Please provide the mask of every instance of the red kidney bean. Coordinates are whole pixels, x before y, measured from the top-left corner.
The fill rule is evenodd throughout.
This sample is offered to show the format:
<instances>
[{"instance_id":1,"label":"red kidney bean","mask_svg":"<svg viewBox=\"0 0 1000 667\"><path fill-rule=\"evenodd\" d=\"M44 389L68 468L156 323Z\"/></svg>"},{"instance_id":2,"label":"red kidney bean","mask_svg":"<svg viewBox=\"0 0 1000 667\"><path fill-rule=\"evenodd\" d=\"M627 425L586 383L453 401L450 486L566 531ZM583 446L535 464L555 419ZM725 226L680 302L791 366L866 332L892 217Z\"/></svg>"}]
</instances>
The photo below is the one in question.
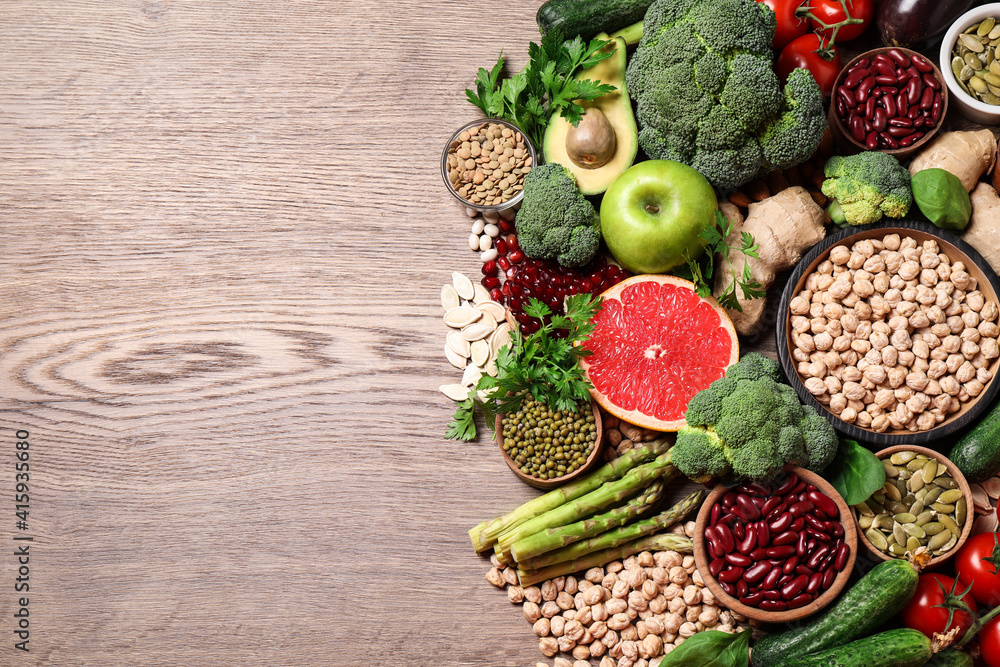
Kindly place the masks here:
<instances>
[{"instance_id":1,"label":"red kidney bean","mask_svg":"<svg viewBox=\"0 0 1000 667\"><path fill-rule=\"evenodd\" d=\"M869 150L873 150L877 147L879 138L879 132L872 131L867 134L865 141L866 148Z\"/></svg>"},{"instance_id":2,"label":"red kidney bean","mask_svg":"<svg viewBox=\"0 0 1000 667\"><path fill-rule=\"evenodd\" d=\"M771 541L771 532L767 522L761 521L756 524L757 539L759 547L766 547L770 545Z\"/></svg>"},{"instance_id":3,"label":"red kidney bean","mask_svg":"<svg viewBox=\"0 0 1000 667\"><path fill-rule=\"evenodd\" d=\"M802 607L808 604L814 600L816 596L805 592L786 602L788 610Z\"/></svg>"},{"instance_id":4,"label":"red kidney bean","mask_svg":"<svg viewBox=\"0 0 1000 667\"><path fill-rule=\"evenodd\" d=\"M788 529L792 524L794 520L794 517L788 510L779 517L768 525L769 530L775 533L781 533Z\"/></svg>"},{"instance_id":5,"label":"red kidney bean","mask_svg":"<svg viewBox=\"0 0 1000 667\"><path fill-rule=\"evenodd\" d=\"M880 131L885 130L887 121L888 118L884 108L880 107L875 110L873 121L873 129Z\"/></svg>"},{"instance_id":6,"label":"red kidney bean","mask_svg":"<svg viewBox=\"0 0 1000 667\"><path fill-rule=\"evenodd\" d=\"M904 90L898 94L896 98L897 112L897 116L906 116L909 107L908 100L908 93Z\"/></svg>"},{"instance_id":7,"label":"red kidney bean","mask_svg":"<svg viewBox=\"0 0 1000 667\"><path fill-rule=\"evenodd\" d=\"M789 574L795 570L798 565L799 561L799 557L796 555L788 559L784 564L781 569L784 574Z\"/></svg>"},{"instance_id":8,"label":"red kidney bean","mask_svg":"<svg viewBox=\"0 0 1000 667\"><path fill-rule=\"evenodd\" d=\"M744 568L740 567L733 567L723 571L717 577L720 581L732 584L741 579L744 573Z\"/></svg>"},{"instance_id":9,"label":"red kidney bean","mask_svg":"<svg viewBox=\"0 0 1000 667\"><path fill-rule=\"evenodd\" d=\"M903 137L908 136L916 130L912 127L889 127L886 132L890 137L900 138Z\"/></svg>"},{"instance_id":10,"label":"red kidney bean","mask_svg":"<svg viewBox=\"0 0 1000 667\"><path fill-rule=\"evenodd\" d=\"M784 502L779 499L779 504L772 509L765 516L765 520L769 523L775 520L787 511L788 505Z\"/></svg>"},{"instance_id":11,"label":"red kidney bean","mask_svg":"<svg viewBox=\"0 0 1000 667\"><path fill-rule=\"evenodd\" d=\"M879 53L874 56L872 60L872 64L875 65L880 63L891 67L895 67L895 63L885 54Z\"/></svg>"},{"instance_id":12,"label":"red kidney bean","mask_svg":"<svg viewBox=\"0 0 1000 667\"><path fill-rule=\"evenodd\" d=\"M783 586L781 590L782 598L787 600L797 596L805 589L809 582L809 577L803 575L799 575Z\"/></svg>"},{"instance_id":13,"label":"red kidney bean","mask_svg":"<svg viewBox=\"0 0 1000 667\"><path fill-rule=\"evenodd\" d=\"M732 531L734 535L735 541L737 545L742 542L745 536L745 529L743 523L737 522L732 527Z\"/></svg>"},{"instance_id":14,"label":"red kidney bean","mask_svg":"<svg viewBox=\"0 0 1000 667\"><path fill-rule=\"evenodd\" d=\"M902 147L910 146L915 143L924 136L923 132L918 131L913 134L906 137L900 139L898 143Z\"/></svg>"},{"instance_id":15,"label":"red kidney bean","mask_svg":"<svg viewBox=\"0 0 1000 667\"><path fill-rule=\"evenodd\" d=\"M766 517L777 507L783 504L781 498L776 496L773 496L765 500L761 508L761 514Z\"/></svg>"},{"instance_id":16,"label":"red kidney bean","mask_svg":"<svg viewBox=\"0 0 1000 667\"><path fill-rule=\"evenodd\" d=\"M743 511L748 521L755 521L761 518L761 510L751 501L749 497L743 494L737 495L737 504Z\"/></svg>"},{"instance_id":17,"label":"red kidney bean","mask_svg":"<svg viewBox=\"0 0 1000 667\"><path fill-rule=\"evenodd\" d=\"M897 83L897 78L893 75L887 76L882 74L875 76L875 83L881 86L890 86Z\"/></svg>"},{"instance_id":18,"label":"red kidney bean","mask_svg":"<svg viewBox=\"0 0 1000 667\"><path fill-rule=\"evenodd\" d=\"M750 584L756 584L763 580L769 572L771 572L773 568L770 562L766 561L760 561L747 568L744 573L744 579Z\"/></svg>"},{"instance_id":19,"label":"red kidney bean","mask_svg":"<svg viewBox=\"0 0 1000 667\"><path fill-rule=\"evenodd\" d=\"M778 590L783 587L788 583L794 579L796 575L794 574L788 574L784 575L778 580L777 585Z\"/></svg>"},{"instance_id":20,"label":"red kidney bean","mask_svg":"<svg viewBox=\"0 0 1000 667\"><path fill-rule=\"evenodd\" d=\"M757 561L761 561L767 559L766 549L759 546L748 554L747 554L752 560Z\"/></svg>"},{"instance_id":21,"label":"red kidney bean","mask_svg":"<svg viewBox=\"0 0 1000 667\"><path fill-rule=\"evenodd\" d=\"M790 493L793 494L798 494L807 488L807 483L803 480L799 479L797 483Z\"/></svg>"},{"instance_id":22,"label":"red kidney bean","mask_svg":"<svg viewBox=\"0 0 1000 667\"><path fill-rule=\"evenodd\" d=\"M799 539L799 535L791 531L786 531L774 537L772 544L776 546L780 546L794 543Z\"/></svg>"},{"instance_id":23,"label":"red kidney bean","mask_svg":"<svg viewBox=\"0 0 1000 667\"><path fill-rule=\"evenodd\" d=\"M729 526L722 524L715 527L716 534L718 538L718 544L723 553L729 553L735 549L735 540Z\"/></svg>"},{"instance_id":24,"label":"red kidney bean","mask_svg":"<svg viewBox=\"0 0 1000 667\"><path fill-rule=\"evenodd\" d=\"M943 111L943 101L940 93L938 91L934 96L934 100L932 106L932 113L931 117L935 126L939 121Z\"/></svg>"},{"instance_id":25,"label":"red kidney bean","mask_svg":"<svg viewBox=\"0 0 1000 667\"><path fill-rule=\"evenodd\" d=\"M781 597L780 590L765 590L761 592L763 593L764 600L780 600Z\"/></svg>"},{"instance_id":26,"label":"red kidney bean","mask_svg":"<svg viewBox=\"0 0 1000 667\"><path fill-rule=\"evenodd\" d=\"M873 65L880 75L892 78L892 83L895 83L897 79L896 73L896 69L892 63L887 59L882 60L876 60Z\"/></svg>"},{"instance_id":27,"label":"red kidney bean","mask_svg":"<svg viewBox=\"0 0 1000 667\"><path fill-rule=\"evenodd\" d=\"M810 578L806 588L806 592L815 596L820 591L822 583L823 577L824 576L822 572L815 572Z\"/></svg>"},{"instance_id":28,"label":"red kidney bean","mask_svg":"<svg viewBox=\"0 0 1000 667\"><path fill-rule=\"evenodd\" d=\"M729 491L723 495L722 500L723 507L730 508L735 505L737 496L737 492L733 491Z\"/></svg>"},{"instance_id":29,"label":"red kidney bean","mask_svg":"<svg viewBox=\"0 0 1000 667\"><path fill-rule=\"evenodd\" d=\"M760 604L760 608L764 610L771 611L783 611L787 609L787 605L784 601L778 600L770 600L764 599Z\"/></svg>"},{"instance_id":30,"label":"red kidney bean","mask_svg":"<svg viewBox=\"0 0 1000 667\"><path fill-rule=\"evenodd\" d=\"M929 73L933 71L933 67L930 62L923 58L922 56L914 54L911 58L912 66L922 73Z\"/></svg>"},{"instance_id":31,"label":"red kidney bean","mask_svg":"<svg viewBox=\"0 0 1000 667\"><path fill-rule=\"evenodd\" d=\"M827 532L826 527L826 522L820 520L816 518L811 514L807 514L803 516L805 517L807 525L817 531L825 533Z\"/></svg>"},{"instance_id":32,"label":"red kidney bean","mask_svg":"<svg viewBox=\"0 0 1000 667\"><path fill-rule=\"evenodd\" d=\"M764 497L772 495L771 490L759 484L752 482L747 482L738 487L743 493L751 496L755 494Z\"/></svg>"},{"instance_id":33,"label":"red kidney bean","mask_svg":"<svg viewBox=\"0 0 1000 667\"><path fill-rule=\"evenodd\" d=\"M930 88L925 88L921 96L919 103L919 107L924 110L931 109L933 105L934 95L934 90Z\"/></svg>"},{"instance_id":34,"label":"red kidney bean","mask_svg":"<svg viewBox=\"0 0 1000 667\"><path fill-rule=\"evenodd\" d=\"M782 568L772 568L765 576L761 584L761 588L765 590L773 590L778 584L783 575L783 571Z\"/></svg>"},{"instance_id":35,"label":"red kidney bean","mask_svg":"<svg viewBox=\"0 0 1000 667\"><path fill-rule=\"evenodd\" d=\"M712 560L709 564L709 570L710 574L714 577L718 577L719 573L723 571L727 564L724 558L719 557Z\"/></svg>"},{"instance_id":36,"label":"red kidney bean","mask_svg":"<svg viewBox=\"0 0 1000 667\"><path fill-rule=\"evenodd\" d=\"M810 577L816 572L812 569L804 565L800 565L795 568L795 575L804 575Z\"/></svg>"},{"instance_id":37,"label":"red kidney bean","mask_svg":"<svg viewBox=\"0 0 1000 667\"><path fill-rule=\"evenodd\" d=\"M904 52L897 48L891 48L886 54L897 66L904 68L910 67L911 63L910 59Z\"/></svg>"},{"instance_id":38,"label":"red kidney bean","mask_svg":"<svg viewBox=\"0 0 1000 667\"><path fill-rule=\"evenodd\" d=\"M899 92L899 88L895 86L883 86L879 88L880 92L885 95L891 95L895 96Z\"/></svg>"},{"instance_id":39,"label":"red kidney bean","mask_svg":"<svg viewBox=\"0 0 1000 667\"><path fill-rule=\"evenodd\" d=\"M836 555L836 550L832 550L821 562L819 566L817 567L817 571L824 572L831 568L834 563Z\"/></svg>"},{"instance_id":40,"label":"red kidney bean","mask_svg":"<svg viewBox=\"0 0 1000 667\"><path fill-rule=\"evenodd\" d=\"M837 550L834 564L834 568L838 571L843 570L849 558L850 552L850 546L845 542L841 542Z\"/></svg>"},{"instance_id":41,"label":"red kidney bean","mask_svg":"<svg viewBox=\"0 0 1000 667\"><path fill-rule=\"evenodd\" d=\"M793 473L788 473L787 478L777 488L774 493L777 496L783 496L791 491L799 483L799 479L797 475Z\"/></svg>"},{"instance_id":42,"label":"red kidney bean","mask_svg":"<svg viewBox=\"0 0 1000 667\"><path fill-rule=\"evenodd\" d=\"M829 544L833 542L832 538L826 534L808 526L805 530L806 534L814 538L820 542Z\"/></svg>"},{"instance_id":43,"label":"red kidney bean","mask_svg":"<svg viewBox=\"0 0 1000 667\"><path fill-rule=\"evenodd\" d=\"M807 495L808 499L815 504L815 506L823 511L832 518L839 516L839 509L836 503L829 497L817 490L811 490Z\"/></svg>"},{"instance_id":44,"label":"red kidney bean","mask_svg":"<svg viewBox=\"0 0 1000 667\"><path fill-rule=\"evenodd\" d=\"M907 94L907 99L910 106L917 105L921 98L923 91L923 87L922 82L918 79L915 78L910 80L904 90Z\"/></svg>"},{"instance_id":45,"label":"red kidney bean","mask_svg":"<svg viewBox=\"0 0 1000 667\"><path fill-rule=\"evenodd\" d=\"M888 126L893 127L913 127L914 121L908 118L904 117L893 118L888 120Z\"/></svg>"},{"instance_id":46,"label":"red kidney bean","mask_svg":"<svg viewBox=\"0 0 1000 667\"><path fill-rule=\"evenodd\" d=\"M863 58L853 65L851 69L860 68L866 68L870 66L872 62L869 58Z\"/></svg>"},{"instance_id":47,"label":"red kidney bean","mask_svg":"<svg viewBox=\"0 0 1000 667\"><path fill-rule=\"evenodd\" d=\"M838 522L830 521L825 522L826 532L835 538L842 538L845 532L843 526Z\"/></svg>"},{"instance_id":48,"label":"red kidney bean","mask_svg":"<svg viewBox=\"0 0 1000 667\"><path fill-rule=\"evenodd\" d=\"M750 521L743 509L738 503L729 508L730 514L733 518L744 522L745 523Z\"/></svg>"},{"instance_id":49,"label":"red kidney bean","mask_svg":"<svg viewBox=\"0 0 1000 667\"><path fill-rule=\"evenodd\" d=\"M873 119L875 109L878 102L878 98L873 97L869 97L865 105L865 109L864 114L866 119L869 120Z\"/></svg>"},{"instance_id":50,"label":"red kidney bean","mask_svg":"<svg viewBox=\"0 0 1000 667\"><path fill-rule=\"evenodd\" d=\"M796 554L796 548L791 545L783 545L781 546L775 546L769 547L765 550L767 557L780 558L788 557Z\"/></svg>"},{"instance_id":51,"label":"red kidney bean","mask_svg":"<svg viewBox=\"0 0 1000 667\"><path fill-rule=\"evenodd\" d=\"M736 584L736 593L738 597L746 596L749 592L749 587L745 579L740 579Z\"/></svg>"},{"instance_id":52,"label":"red kidney bean","mask_svg":"<svg viewBox=\"0 0 1000 667\"><path fill-rule=\"evenodd\" d=\"M790 530L798 532L802 531L805 525L805 520L801 516L791 523Z\"/></svg>"},{"instance_id":53,"label":"red kidney bean","mask_svg":"<svg viewBox=\"0 0 1000 667\"><path fill-rule=\"evenodd\" d=\"M808 552L809 537L806 532L800 532L796 547L796 554L800 559L805 558Z\"/></svg>"},{"instance_id":54,"label":"red kidney bean","mask_svg":"<svg viewBox=\"0 0 1000 667\"><path fill-rule=\"evenodd\" d=\"M824 544L819 546L810 556L806 562L806 566L813 570L817 570L822 561L830 552L830 546Z\"/></svg>"},{"instance_id":55,"label":"red kidney bean","mask_svg":"<svg viewBox=\"0 0 1000 667\"><path fill-rule=\"evenodd\" d=\"M938 92L941 88L941 84L932 74L928 73L924 73L921 78L925 86L934 90Z\"/></svg>"},{"instance_id":56,"label":"red kidney bean","mask_svg":"<svg viewBox=\"0 0 1000 667\"><path fill-rule=\"evenodd\" d=\"M866 119L863 119L863 123L865 132L867 133L873 131L874 129L870 120Z\"/></svg>"},{"instance_id":57,"label":"red kidney bean","mask_svg":"<svg viewBox=\"0 0 1000 667\"><path fill-rule=\"evenodd\" d=\"M857 102L856 98L851 90L843 86L838 88L838 99L841 99L847 107L852 108L857 106Z\"/></svg>"},{"instance_id":58,"label":"red kidney bean","mask_svg":"<svg viewBox=\"0 0 1000 667\"><path fill-rule=\"evenodd\" d=\"M896 98L896 94L889 94L882 98L882 102L888 119L895 117L897 113Z\"/></svg>"},{"instance_id":59,"label":"red kidney bean","mask_svg":"<svg viewBox=\"0 0 1000 667\"><path fill-rule=\"evenodd\" d=\"M859 83L855 91L856 98L859 103L866 101L870 92L875 85L875 77L869 76Z\"/></svg>"},{"instance_id":60,"label":"red kidney bean","mask_svg":"<svg viewBox=\"0 0 1000 667\"><path fill-rule=\"evenodd\" d=\"M906 70L901 68L895 69L895 75L897 79L899 85L903 85L912 77L910 73Z\"/></svg>"},{"instance_id":61,"label":"red kidney bean","mask_svg":"<svg viewBox=\"0 0 1000 667\"><path fill-rule=\"evenodd\" d=\"M735 552L725 554L725 560L733 565L744 568L746 568L754 564L754 561L746 555L736 552Z\"/></svg>"},{"instance_id":62,"label":"red kidney bean","mask_svg":"<svg viewBox=\"0 0 1000 667\"><path fill-rule=\"evenodd\" d=\"M830 568L823 573L824 575L822 587L824 590L829 589L837 575L837 571L833 568Z\"/></svg>"},{"instance_id":63,"label":"red kidney bean","mask_svg":"<svg viewBox=\"0 0 1000 667\"><path fill-rule=\"evenodd\" d=\"M727 515L722 517L718 523L732 526L731 525L736 522L738 517L732 514Z\"/></svg>"},{"instance_id":64,"label":"red kidney bean","mask_svg":"<svg viewBox=\"0 0 1000 667\"><path fill-rule=\"evenodd\" d=\"M735 596L736 591L735 586L728 582L720 581L720 585L727 594L731 596Z\"/></svg>"},{"instance_id":65,"label":"red kidney bean","mask_svg":"<svg viewBox=\"0 0 1000 667\"><path fill-rule=\"evenodd\" d=\"M742 554L747 555L755 549L757 544L757 531L753 525L746 527L744 537L736 549Z\"/></svg>"},{"instance_id":66,"label":"red kidney bean","mask_svg":"<svg viewBox=\"0 0 1000 667\"><path fill-rule=\"evenodd\" d=\"M718 522L722 514L723 508L721 504L717 504L712 507L710 516L709 525L710 527L715 526Z\"/></svg>"},{"instance_id":67,"label":"red kidney bean","mask_svg":"<svg viewBox=\"0 0 1000 667\"><path fill-rule=\"evenodd\" d=\"M842 85L849 89L856 89L862 81L870 75L868 68L858 68L852 70L846 77Z\"/></svg>"},{"instance_id":68,"label":"red kidney bean","mask_svg":"<svg viewBox=\"0 0 1000 667\"><path fill-rule=\"evenodd\" d=\"M757 607L764 599L763 592L756 592L744 596L739 598L740 602L745 605L753 607Z\"/></svg>"},{"instance_id":69,"label":"red kidney bean","mask_svg":"<svg viewBox=\"0 0 1000 667\"><path fill-rule=\"evenodd\" d=\"M909 108L906 117L912 120L921 115L921 110L918 106L914 105Z\"/></svg>"},{"instance_id":70,"label":"red kidney bean","mask_svg":"<svg viewBox=\"0 0 1000 667\"><path fill-rule=\"evenodd\" d=\"M909 77L914 78L920 78L921 74L916 68L911 65L910 67L906 68L906 72Z\"/></svg>"}]
</instances>

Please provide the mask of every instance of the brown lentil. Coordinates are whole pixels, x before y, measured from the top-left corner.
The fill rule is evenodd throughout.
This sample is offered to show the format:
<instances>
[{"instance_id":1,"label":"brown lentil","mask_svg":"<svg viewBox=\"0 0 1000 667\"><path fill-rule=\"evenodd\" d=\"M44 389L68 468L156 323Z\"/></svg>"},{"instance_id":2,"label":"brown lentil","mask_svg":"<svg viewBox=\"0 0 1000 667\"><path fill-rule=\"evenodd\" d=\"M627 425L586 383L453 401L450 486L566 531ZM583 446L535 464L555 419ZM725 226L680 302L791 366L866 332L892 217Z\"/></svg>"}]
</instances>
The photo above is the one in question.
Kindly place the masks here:
<instances>
[{"instance_id":1,"label":"brown lentil","mask_svg":"<svg viewBox=\"0 0 1000 667\"><path fill-rule=\"evenodd\" d=\"M450 185L460 197L474 204L482 206L498 206L509 200L523 189L523 180L532 167L532 158L524 137L501 124L485 122L479 126L462 132L449 146L446 169Z\"/></svg>"}]
</instances>

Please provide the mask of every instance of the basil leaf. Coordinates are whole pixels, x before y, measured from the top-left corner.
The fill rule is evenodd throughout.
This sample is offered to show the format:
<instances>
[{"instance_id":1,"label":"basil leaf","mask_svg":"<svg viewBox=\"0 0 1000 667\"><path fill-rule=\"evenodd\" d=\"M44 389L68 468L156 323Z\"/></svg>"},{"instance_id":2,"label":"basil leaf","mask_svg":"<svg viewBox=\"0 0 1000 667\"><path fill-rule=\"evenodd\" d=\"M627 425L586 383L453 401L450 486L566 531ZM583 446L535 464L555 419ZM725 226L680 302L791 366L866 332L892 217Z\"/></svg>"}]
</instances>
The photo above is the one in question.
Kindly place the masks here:
<instances>
[{"instance_id":1,"label":"basil leaf","mask_svg":"<svg viewBox=\"0 0 1000 667\"><path fill-rule=\"evenodd\" d=\"M695 634L665 656L660 663L660 667L749 667L749 641L751 632L747 630L736 634L731 634L719 631L705 631Z\"/></svg>"},{"instance_id":2,"label":"basil leaf","mask_svg":"<svg viewBox=\"0 0 1000 667\"><path fill-rule=\"evenodd\" d=\"M911 185L915 202L923 214L938 227L950 229L964 230L970 221L971 213L971 201L968 193L958 177L944 169L933 168L920 171L912 176Z\"/></svg>"},{"instance_id":3,"label":"basil leaf","mask_svg":"<svg viewBox=\"0 0 1000 667\"><path fill-rule=\"evenodd\" d=\"M853 440L841 439L837 455L824 472L824 477L835 487L848 505L855 505L867 499L885 484L885 465L870 451Z\"/></svg>"}]
</instances>

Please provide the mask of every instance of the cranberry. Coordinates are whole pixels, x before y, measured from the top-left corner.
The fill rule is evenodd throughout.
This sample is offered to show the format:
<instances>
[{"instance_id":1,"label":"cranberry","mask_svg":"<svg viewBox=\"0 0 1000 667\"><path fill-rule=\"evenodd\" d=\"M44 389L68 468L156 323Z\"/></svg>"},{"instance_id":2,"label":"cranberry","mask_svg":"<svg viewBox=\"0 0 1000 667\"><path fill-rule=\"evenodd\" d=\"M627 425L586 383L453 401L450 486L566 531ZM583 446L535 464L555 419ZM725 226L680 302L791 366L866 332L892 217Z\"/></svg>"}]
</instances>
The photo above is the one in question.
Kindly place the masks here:
<instances>
[{"instance_id":1,"label":"cranberry","mask_svg":"<svg viewBox=\"0 0 1000 667\"><path fill-rule=\"evenodd\" d=\"M483 264L481 269L483 276L490 276L496 274L497 264L493 259L484 263Z\"/></svg>"},{"instance_id":2,"label":"cranberry","mask_svg":"<svg viewBox=\"0 0 1000 667\"><path fill-rule=\"evenodd\" d=\"M500 258L504 258L508 252L507 242L502 238L497 238L494 242L494 246Z\"/></svg>"}]
</instances>

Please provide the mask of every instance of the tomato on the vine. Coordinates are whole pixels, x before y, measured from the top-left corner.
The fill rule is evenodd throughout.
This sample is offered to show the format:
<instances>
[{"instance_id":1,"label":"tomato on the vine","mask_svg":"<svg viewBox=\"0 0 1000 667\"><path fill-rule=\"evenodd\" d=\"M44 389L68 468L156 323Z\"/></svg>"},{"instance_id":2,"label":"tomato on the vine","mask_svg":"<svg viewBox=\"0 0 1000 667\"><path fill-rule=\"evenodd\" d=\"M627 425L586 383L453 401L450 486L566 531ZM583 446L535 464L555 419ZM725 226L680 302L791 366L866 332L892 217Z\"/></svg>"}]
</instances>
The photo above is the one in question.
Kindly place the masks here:
<instances>
[{"instance_id":1,"label":"tomato on the vine","mask_svg":"<svg viewBox=\"0 0 1000 667\"><path fill-rule=\"evenodd\" d=\"M815 18L810 18L809 22L813 30L829 40L832 34L833 29L824 29L821 23L828 25L835 25L848 19L841 0L809 0L807 7ZM837 31L836 42L844 42L852 40L862 35L871 24L874 16L875 2L871 0L846 0L846 5L851 19L862 19L862 23L851 24L843 26Z\"/></svg>"},{"instance_id":2,"label":"tomato on the vine","mask_svg":"<svg viewBox=\"0 0 1000 667\"><path fill-rule=\"evenodd\" d=\"M984 625L977 635L980 645L981 659L990 667L1000 667L1000 617L995 617Z\"/></svg>"},{"instance_id":3,"label":"tomato on the vine","mask_svg":"<svg viewBox=\"0 0 1000 667\"><path fill-rule=\"evenodd\" d=\"M975 619L966 612L961 610L955 611L950 625L946 626L950 610L934 606L944 603L946 592L953 592L958 597L965 589L951 577L934 573L920 574L916 591L901 613L903 623L906 627L917 630L931 638L935 632L943 633L956 626L960 628L958 636L962 637L973 624ZM960 598L973 612L977 613L977 605L971 594L966 594Z\"/></svg>"},{"instance_id":4,"label":"tomato on the vine","mask_svg":"<svg viewBox=\"0 0 1000 667\"><path fill-rule=\"evenodd\" d=\"M807 33L809 29L809 23L807 19L796 15L796 10L803 4L803 0L755 0L759 3L765 4L775 12L777 20L777 29L772 44L773 49L780 50L795 39Z\"/></svg>"},{"instance_id":5,"label":"tomato on the vine","mask_svg":"<svg viewBox=\"0 0 1000 667\"><path fill-rule=\"evenodd\" d=\"M972 585L971 594L979 604L990 607L1000 606L1000 553L1000 533L980 533L970 538L958 553L955 560L956 575L963 588Z\"/></svg>"},{"instance_id":6,"label":"tomato on the vine","mask_svg":"<svg viewBox=\"0 0 1000 667\"><path fill-rule=\"evenodd\" d=\"M792 70L796 68L804 68L810 71L823 93L824 97L829 97L833 90L833 85L842 67L841 58L836 46L827 47L826 42L814 33L809 33L794 40L781 51L776 63L776 72L783 84ZM829 60L824 57L824 53L832 56Z\"/></svg>"}]
</instances>

